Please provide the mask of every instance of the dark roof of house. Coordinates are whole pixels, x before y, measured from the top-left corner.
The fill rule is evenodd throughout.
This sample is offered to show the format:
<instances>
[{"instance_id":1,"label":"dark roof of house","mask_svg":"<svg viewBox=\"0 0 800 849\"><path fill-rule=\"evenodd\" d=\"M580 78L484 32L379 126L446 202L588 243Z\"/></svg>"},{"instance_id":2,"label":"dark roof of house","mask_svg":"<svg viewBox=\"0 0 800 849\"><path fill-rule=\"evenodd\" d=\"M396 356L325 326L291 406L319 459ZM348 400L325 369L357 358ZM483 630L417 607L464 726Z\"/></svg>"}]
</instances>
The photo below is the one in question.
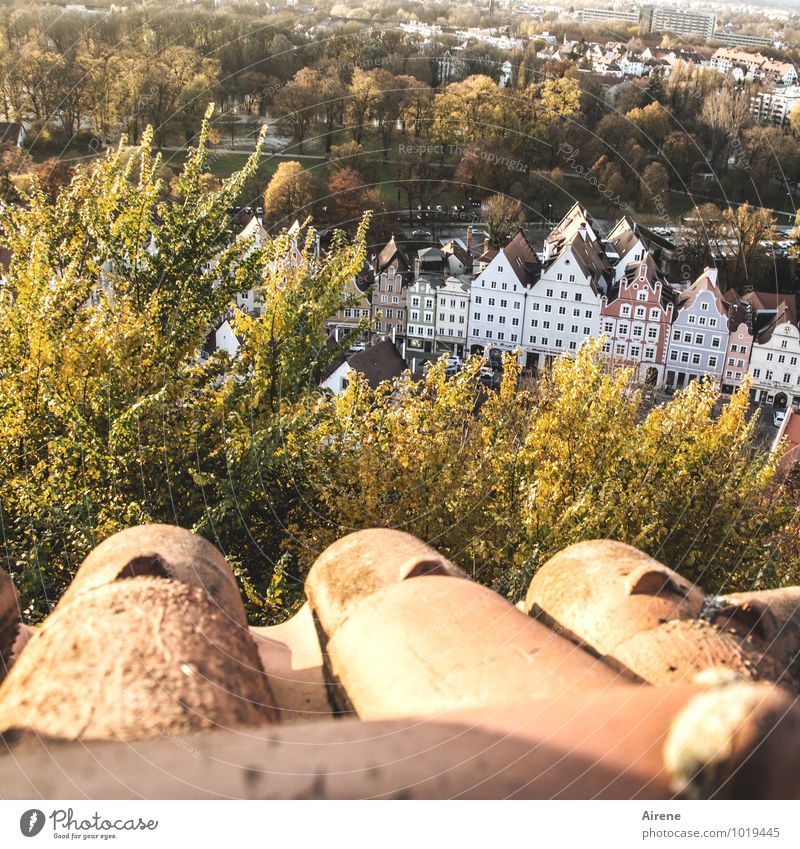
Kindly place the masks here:
<instances>
[{"instance_id":1,"label":"dark roof of house","mask_svg":"<svg viewBox=\"0 0 800 849\"><path fill-rule=\"evenodd\" d=\"M531 287L540 279L542 268L541 261L530 243L524 231L521 227L503 249L505 257L521 284L526 287Z\"/></svg>"},{"instance_id":2,"label":"dark roof of house","mask_svg":"<svg viewBox=\"0 0 800 849\"><path fill-rule=\"evenodd\" d=\"M446 256L452 255L456 257L467 269L472 265L473 259L470 253L454 240L451 240L440 247L442 251Z\"/></svg>"},{"instance_id":3,"label":"dark roof of house","mask_svg":"<svg viewBox=\"0 0 800 849\"><path fill-rule=\"evenodd\" d=\"M403 358L393 342L388 338L349 357L347 361L351 368L365 376L371 388L375 389L381 381L390 380L398 377L408 368Z\"/></svg>"},{"instance_id":4,"label":"dark roof of house","mask_svg":"<svg viewBox=\"0 0 800 849\"><path fill-rule=\"evenodd\" d=\"M407 257L396 241L393 234L390 239L378 255L375 262L375 272L379 273L389 266L394 263L400 272L411 270L411 265Z\"/></svg>"}]
</instances>

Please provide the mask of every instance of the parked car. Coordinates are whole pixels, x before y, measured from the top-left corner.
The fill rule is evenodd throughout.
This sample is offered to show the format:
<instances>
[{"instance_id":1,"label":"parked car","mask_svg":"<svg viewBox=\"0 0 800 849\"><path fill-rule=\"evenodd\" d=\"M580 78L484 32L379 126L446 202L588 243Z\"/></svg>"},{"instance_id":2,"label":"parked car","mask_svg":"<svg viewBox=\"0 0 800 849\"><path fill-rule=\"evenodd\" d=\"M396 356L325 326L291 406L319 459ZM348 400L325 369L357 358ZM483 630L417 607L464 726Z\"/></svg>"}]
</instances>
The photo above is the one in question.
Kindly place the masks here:
<instances>
[{"instance_id":1,"label":"parked car","mask_svg":"<svg viewBox=\"0 0 800 849\"><path fill-rule=\"evenodd\" d=\"M432 235L431 230L424 228L415 229L412 233L412 236L417 237L431 237Z\"/></svg>"},{"instance_id":2,"label":"parked car","mask_svg":"<svg viewBox=\"0 0 800 849\"><path fill-rule=\"evenodd\" d=\"M786 417L786 411L782 410L776 410L773 414L773 425L776 427L780 427L784 421Z\"/></svg>"}]
</instances>

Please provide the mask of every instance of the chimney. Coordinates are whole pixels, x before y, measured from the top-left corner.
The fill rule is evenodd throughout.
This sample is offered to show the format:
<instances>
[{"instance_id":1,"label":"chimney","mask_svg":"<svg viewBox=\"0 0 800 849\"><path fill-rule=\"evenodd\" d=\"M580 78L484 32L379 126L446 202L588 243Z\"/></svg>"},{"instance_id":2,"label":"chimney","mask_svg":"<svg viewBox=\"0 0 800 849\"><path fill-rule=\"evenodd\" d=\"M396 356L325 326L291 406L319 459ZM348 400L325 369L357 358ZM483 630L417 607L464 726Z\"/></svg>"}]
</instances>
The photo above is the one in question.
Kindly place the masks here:
<instances>
[{"instance_id":1,"label":"chimney","mask_svg":"<svg viewBox=\"0 0 800 849\"><path fill-rule=\"evenodd\" d=\"M488 251L489 249L489 241L488 237L484 240L483 251L484 253Z\"/></svg>"},{"instance_id":2,"label":"chimney","mask_svg":"<svg viewBox=\"0 0 800 849\"><path fill-rule=\"evenodd\" d=\"M471 252L473 241L473 234L472 227L468 225L466 235L466 247L468 252Z\"/></svg>"},{"instance_id":3,"label":"chimney","mask_svg":"<svg viewBox=\"0 0 800 849\"><path fill-rule=\"evenodd\" d=\"M419 277L420 271L420 260L418 256L414 258L414 273L415 277Z\"/></svg>"}]
</instances>

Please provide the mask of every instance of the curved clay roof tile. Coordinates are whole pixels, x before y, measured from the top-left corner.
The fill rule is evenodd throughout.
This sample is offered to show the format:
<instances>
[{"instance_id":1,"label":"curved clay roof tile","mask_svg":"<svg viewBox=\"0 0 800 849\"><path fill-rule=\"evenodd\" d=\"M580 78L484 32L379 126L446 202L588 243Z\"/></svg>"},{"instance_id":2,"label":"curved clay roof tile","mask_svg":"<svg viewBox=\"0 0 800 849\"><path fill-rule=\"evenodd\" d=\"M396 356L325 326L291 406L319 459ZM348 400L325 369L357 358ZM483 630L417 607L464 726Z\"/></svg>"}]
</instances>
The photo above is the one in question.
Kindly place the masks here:
<instances>
[{"instance_id":1,"label":"curved clay roof tile","mask_svg":"<svg viewBox=\"0 0 800 849\"><path fill-rule=\"evenodd\" d=\"M677 573L637 549L622 543L606 540L593 540L569 546L542 565L531 581L525 603L527 612L561 628L566 635L602 655L613 655L616 646L641 631L655 627L668 620L694 618L700 615L705 599L703 592Z\"/></svg>"},{"instance_id":2,"label":"curved clay roof tile","mask_svg":"<svg viewBox=\"0 0 800 849\"><path fill-rule=\"evenodd\" d=\"M274 700L249 631L236 625L197 587L153 577L137 577L82 592L79 602L58 607L32 637L0 688L0 733L28 728L38 734L67 739L137 739L184 733L196 729L261 724L275 720Z\"/></svg>"},{"instance_id":3,"label":"curved clay roof tile","mask_svg":"<svg viewBox=\"0 0 800 849\"><path fill-rule=\"evenodd\" d=\"M71 602L87 591L127 578L149 575L169 579L202 589L211 601L237 625L246 627L247 621L237 582L227 561L215 546L201 536L179 527L169 525L149 524L126 529L113 535L102 542L86 557L59 603L59 608Z\"/></svg>"},{"instance_id":4,"label":"curved clay roof tile","mask_svg":"<svg viewBox=\"0 0 800 849\"><path fill-rule=\"evenodd\" d=\"M623 675L524 614L499 595L474 582L435 574L383 587L365 598L331 637L327 645L333 697L340 708L352 707L363 718L434 714L446 710L510 703L570 693L576 694L617 685L635 686Z\"/></svg>"}]
</instances>

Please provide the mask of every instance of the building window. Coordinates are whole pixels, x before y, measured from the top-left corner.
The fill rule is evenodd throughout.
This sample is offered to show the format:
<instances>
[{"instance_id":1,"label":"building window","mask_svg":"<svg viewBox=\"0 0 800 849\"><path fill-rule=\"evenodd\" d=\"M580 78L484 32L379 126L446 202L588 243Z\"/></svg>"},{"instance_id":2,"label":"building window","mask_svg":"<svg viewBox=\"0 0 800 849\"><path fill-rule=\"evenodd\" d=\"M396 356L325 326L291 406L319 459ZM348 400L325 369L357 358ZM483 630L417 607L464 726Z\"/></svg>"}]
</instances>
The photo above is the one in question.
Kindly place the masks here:
<instances>
[{"instance_id":1,"label":"building window","mask_svg":"<svg viewBox=\"0 0 800 849\"><path fill-rule=\"evenodd\" d=\"M708 309L708 303L706 302L702 302L700 306L701 310L703 311L707 311Z\"/></svg>"},{"instance_id":2,"label":"building window","mask_svg":"<svg viewBox=\"0 0 800 849\"><path fill-rule=\"evenodd\" d=\"M753 375L756 379L760 378L761 374L761 372L760 368L755 368L753 371Z\"/></svg>"},{"instance_id":3,"label":"building window","mask_svg":"<svg viewBox=\"0 0 800 849\"><path fill-rule=\"evenodd\" d=\"M580 316L580 309L576 308L574 309L573 310L573 317L579 318Z\"/></svg>"},{"instance_id":4,"label":"building window","mask_svg":"<svg viewBox=\"0 0 800 849\"><path fill-rule=\"evenodd\" d=\"M608 321L604 323L604 332L609 333L613 332L613 323Z\"/></svg>"},{"instance_id":5,"label":"building window","mask_svg":"<svg viewBox=\"0 0 800 849\"><path fill-rule=\"evenodd\" d=\"M554 291L552 288L550 288L546 290L546 296L549 297L553 297Z\"/></svg>"},{"instance_id":6,"label":"building window","mask_svg":"<svg viewBox=\"0 0 800 849\"><path fill-rule=\"evenodd\" d=\"M689 359L689 353L684 351L685 352L681 352L681 362L684 363L688 363Z\"/></svg>"},{"instance_id":7,"label":"building window","mask_svg":"<svg viewBox=\"0 0 800 849\"><path fill-rule=\"evenodd\" d=\"M709 356L708 364L709 368L715 368L717 365L717 357L713 356Z\"/></svg>"},{"instance_id":8,"label":"building window","mask_svg":"<svg viewBox=\"0 0 800 849\"><path fill-rule=\"evenodd\" d=\"M552 305L550 304L545 304L544 311L548 313L552 312Z\"/></svg>"},{"instance_id":9,"label":"building window","mask_svg":"<svg viewBox=\"0 0 800 849\"><path fill-rule=\"evenodd\" d=\"M700 360L701 358L699 353L695 353L693 354L692 355L692 364L694 365L698 365L700 364Z\"/></svg>"},{"instance_id":10,"label":"building window","mask_svg":"<svg viewBox=\"0 0 800 849\"><path fill-rule=\"evenodd\" d=\"M558 313L560 315L565 315L566 313L566 307L564 306L559 306Z\"/></svg>"},{"instance_id":11,"label":"building window","mask_svg":"<svg viewBox=\"0 0 800 849\"><path fill-rule=\"evenodd\" d=\"M503 299L501 299L500 303L500 307L502 308L506 308L507 306L507 300Z\"/></svg>"},{"instance_id":12,"label":"building window","mask_svg":"<svg viewBox=\"0 0 800 849\"><path fill-rule=\"evenodd\" d=\"M696 334L695 339L695 344L699 346L703 346L704 344L704 336L701 334Z\"/></svg>"},{"instance_id":13,"label":"building window","mask_svg":"<svg viewBox=\"0 0 800 849\"><path fill-rule=\"evenodd\" d=\"M475 303L477 304L481 304L482 301L481 296L476 296L474 299Z\"/></svg>"},{"instance_id":14,"label":"building window","mask_svg":"<svg viewBox=\"0 0 800 849\"><path fill-rule=\"evenodd\" d=\"M583 335L588 337L591 333L591 328L587 326L584 326L583 331Z\"/></svg>"},{"instance_id":15,"label":"building window","mask_svg":"<svg viewBox=\"0 0 800 849\"><path fill-rule=\"evenodd\" d=\"M488 301L488 305L493 306L495 306L496 302L494 298L489 298Z\"/></svg>"},{"instance_id":16,"label":"building window","mask_svg":"<svg viewBox=\"0 0 800 849\"><path fill-rule=\"evenodd\" d=\"M676 330L673 333L673 340L676 341L680 341L681 337L681 335L680 331Z\"/></svg>"},{"instance_id":17,"label":"building window","mask_svg":"<svg viewBox=\"0 0 800 849\"><path fill-rule=\"evenodd\" d=\"M704 316L700 316L699 319L699 325L704 326L706 325L706 317Z\"/></svg>"},{"instance_id":18,"label":"building window","mask_svg":"<svg viewBox=\"0 0 800 849\"><path fill-rule=\"evenodd\" d=\"M569 276L569 281L571 282L575 282L575 276L576 275L572 274L570 275Z\"/></svg>"},{"instance_id":19,"label":"building window","mask_svg":"<svg viewBox=\"0 0 800 849\"><path fill-rule=\"evenodd\" d=\"M630 305L625 304L621 308L621 315L624 317L629 317L631 313L631 310Z\"/></svg>"},{"instance_id":20,"label":"building window","mask_svg":"<svg viewBox=\"0 0 800 849\"><path fill-rule=\"evenodd\" d=\"M644 318L645 316L645 308L643 307L637 307L635 311L635 314L637 318Z\"/></svg>"},{"instance_id":21,"label":"building window","mask_svg":"<svg viewBox=\"0 0 800 849\"><path fill-rule=\"evenodd\" d=\"M772 380L773 378L773 373L770 369L765 372L765 376L766 380Z\"/></svg>"},{"instance_id":22,"label":"building window","mask_svg":"<svg viewBox=\"0 0 800 849\"><path fill-rule=\"evenodd\" d=\"M671 350L670 353L670 361L677 361L678 357L678 352L675 350Z\"/></svg>"},{"instance_id":23,"label":"building window","mask_svg":"<svg viewBox=\"0 0 800 849\"><path fill-rule=\"evenodd\" d=\"M532 305L532 307L533 311L537 311L540 309L540 305L538 302L534 302Z\"/></svg>"},{"instance_id":24,"label":"building window","mask_svg":"<svg viewBox=\"0 0 800 849\"><path fill-rule=\"evenodd\" d=\"M480 313L477 313L477 312L473 314L473 318L475 321L479 321L481 320Z\"/></svg>"},{"instance_id":25,"label":"building window","mask_svg":"<svg viewBox=\"0 0 800 849\"><path fill-rule=\"evenodd\" d=\"M774 354L772 352L768 352L766 355L766 361L767 361L771 362L774 358Z\"/></svg>"},{"instance_id":26,"label":"building window","mask_svg":"<svg viewBox=\"0 0 800 849\"><path fill-rule=\"evenodd\" d=\"M567 299L568 295L568 292L562 289L560 293L561 299Z\"/></svg>"},{"instance_id":27,"label":"building window","mask_svg":"<svg viewBox=\"0 0 800 849\"><path fill-rule=\"evenodd\" d=\"M687 323L692 324L696 323L696 316L692 314L689 314L687 318Z\"/></svg>"},{"instance_id":28,"label":"building window","mask_svg":"<svg viewBox=\"0 0 800 849\"><path fill-rule=\"evenodd\" d=\"M586 310L583 316L587 319L592 319L593 315L593 314L592 310Z\"/></svg>"},{"instance_id":29,"label":"building window","mask_svg":"<svg viewBox=\"0 0 800 849\"><path fill-rule=\"evenodd\" d=\"M576 293L574 298L576 302L581 302L582 300L582 294L580 293Z\"/></svg>"}]
</instances>

